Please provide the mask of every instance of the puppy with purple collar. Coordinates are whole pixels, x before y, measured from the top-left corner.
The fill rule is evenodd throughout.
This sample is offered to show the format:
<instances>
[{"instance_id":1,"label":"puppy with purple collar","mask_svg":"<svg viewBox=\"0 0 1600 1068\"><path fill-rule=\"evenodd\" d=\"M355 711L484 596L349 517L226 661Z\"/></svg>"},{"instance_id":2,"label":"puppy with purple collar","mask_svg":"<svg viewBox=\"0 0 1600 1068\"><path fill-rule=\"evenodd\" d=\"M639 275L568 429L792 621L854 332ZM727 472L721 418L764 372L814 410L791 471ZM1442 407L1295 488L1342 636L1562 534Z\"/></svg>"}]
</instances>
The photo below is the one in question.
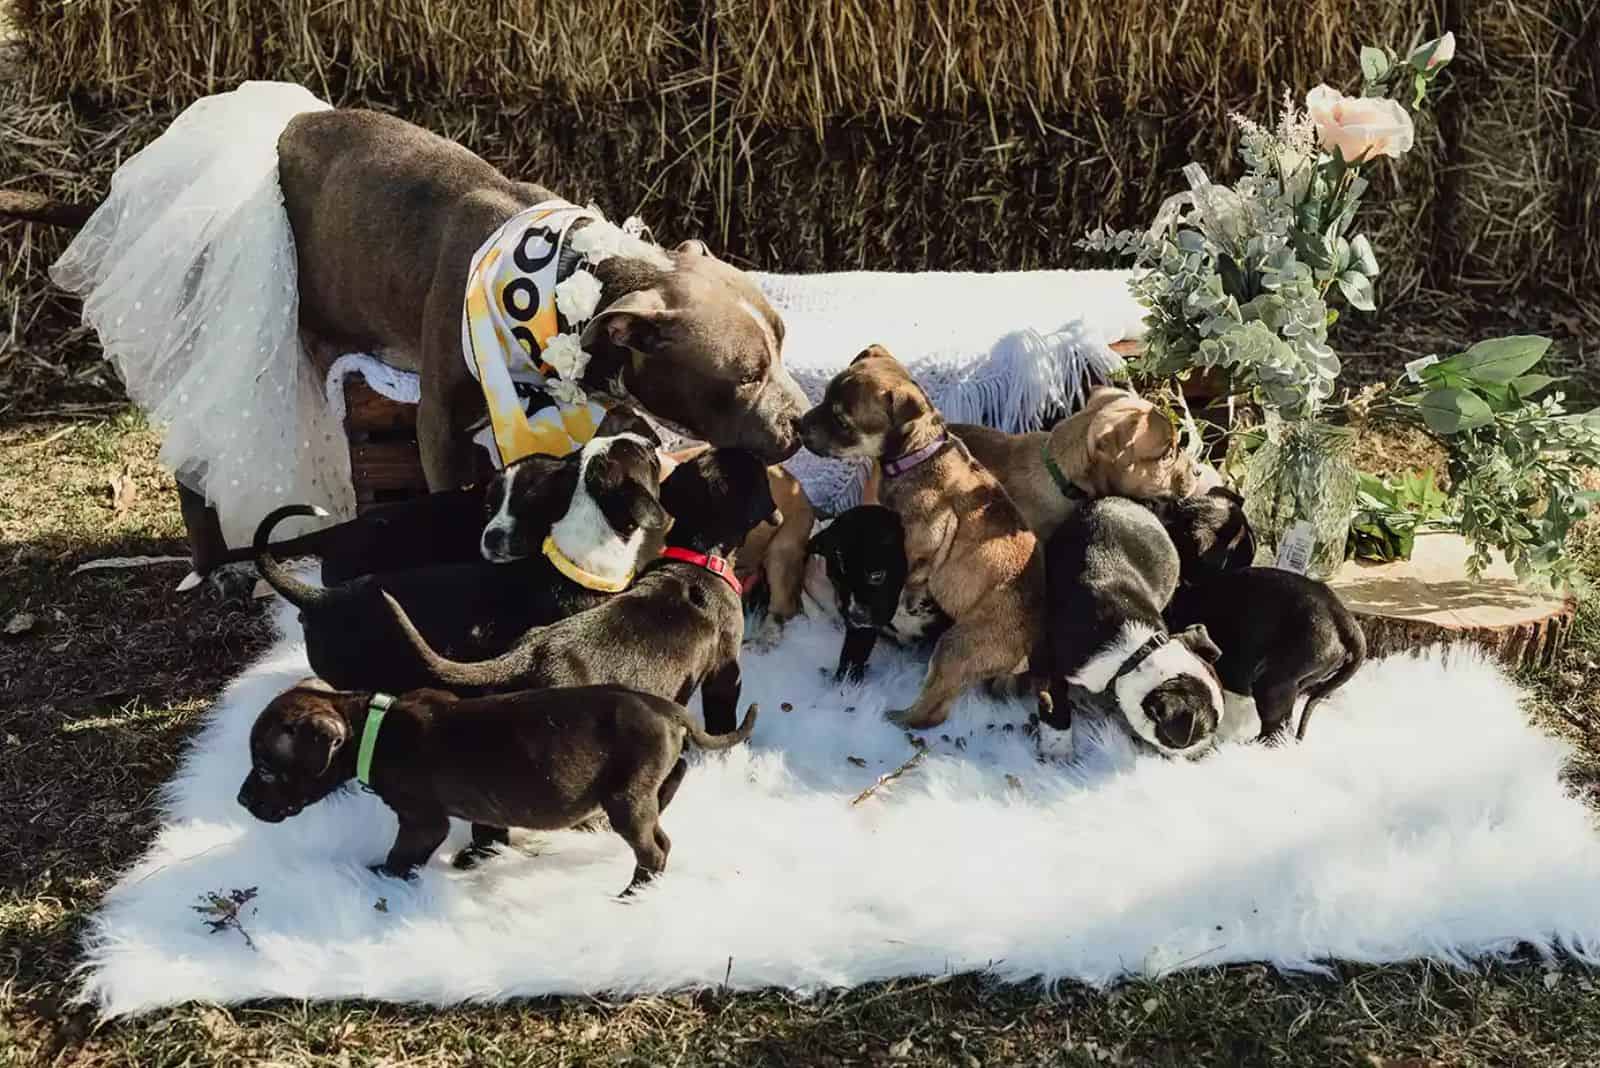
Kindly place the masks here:
<instances>
[{"instance_id":1,"label":"puppy with purple collar","mask_svg":"<svg viewBox=\"0 0 1600 1068\"><path fill-rule=\"evenodd\" d=\"M1198 757L1211 749L1223 711L1222 692L1213 665L1221 654L1202 625L1169 635L1162 615L1179 584L1179 555L1166 531L1148 509L1129 499L1108 497L1084 504L1065 520L1046 545L1045 562L1048 596L1046 659L1052 680L1050 699L1040 703L1041 748L1059 750L1071 728L1074 709L1099 712L1120 721L1140 743L1166 756Z\"/></svg>"}]
</instances>

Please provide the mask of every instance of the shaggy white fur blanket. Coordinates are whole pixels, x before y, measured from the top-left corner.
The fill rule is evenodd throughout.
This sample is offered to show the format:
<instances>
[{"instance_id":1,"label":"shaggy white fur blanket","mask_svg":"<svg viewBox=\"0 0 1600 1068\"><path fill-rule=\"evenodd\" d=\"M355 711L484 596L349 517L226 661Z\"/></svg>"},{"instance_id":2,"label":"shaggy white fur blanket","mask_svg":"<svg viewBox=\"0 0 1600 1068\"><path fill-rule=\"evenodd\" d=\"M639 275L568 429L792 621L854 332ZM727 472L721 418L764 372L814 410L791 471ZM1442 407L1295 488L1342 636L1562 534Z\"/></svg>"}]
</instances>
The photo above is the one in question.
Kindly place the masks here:
<instances>
[{"instance_id":1,"label":"shaggy white fur blanket","mask_svg":"<svg viewBox=\"0 0 1600 1068\"><path fill-rule=\"evenodd\" d=\"M1459 965L1526 944L1600 964L1600 843L1593 812L1559 781L1568 749L1527 722L1515 686L1473 653L1393 658L1370 665L1320 711L1307 742L1275 749L1232 744L1194 764L1133 755L1120 732L1079 729L1073 765L1040 765L1018 725L1027 710L970 696L931 738L928 759L857 806L851 799L914 750L878 713L913 696L923 667L908 655L880 646L863 688L831 683L840 633L825 622L797 619L774 650L746 649L746 696L762 705L752 746L698 758L663 822L674 843L667 874L627 904L616 900L634 861L614 834L569 832L514 840L516 849L464 874L447 865L464 827L410 885L368 872L389 848L395 820L374 796L351 790L276 826L254 822L236 802L252 720L269 698L307 673L302 648L289 636L226 690L166 794L166 823L146 856L109 892L88 936L83 993L110 1016L191 1000L363 997L436 1004L542 994L631 993L720 984L813 990L893 977L982 970L1003 981L1076 979L1095 984L1245 960L1310 970L1333 958L1375 962L1427 957ZM233 927L213 933L195 908L204 894L256 888Z\"/></svg>"}]
</instances>

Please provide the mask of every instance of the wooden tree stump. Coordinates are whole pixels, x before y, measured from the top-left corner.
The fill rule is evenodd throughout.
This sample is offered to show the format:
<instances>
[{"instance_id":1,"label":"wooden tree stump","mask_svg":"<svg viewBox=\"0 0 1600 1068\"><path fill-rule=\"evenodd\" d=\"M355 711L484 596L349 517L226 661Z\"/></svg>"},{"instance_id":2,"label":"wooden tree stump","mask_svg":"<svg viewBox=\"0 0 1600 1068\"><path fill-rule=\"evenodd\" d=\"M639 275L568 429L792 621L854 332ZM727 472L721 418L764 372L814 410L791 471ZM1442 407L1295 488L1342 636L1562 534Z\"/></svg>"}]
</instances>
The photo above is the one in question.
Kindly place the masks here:
<instances>
[{"instance_id":1,"label":"wooden tree stump","mask_svg":"<svg viewBox=\"0 0 1600 1068\"><path fill-rule=\"evenodd\" d=\"M1375 657L1441 642L1467 641L1492 651L1510 667L1548 667L1567 640L1577 605L1571 596L1520 586L1511 568L1497 555L1479 578L1468 577L1465 564L1471 552L1465 540L1454 533L1419 534L1411 560L1382 564L1348 561L1329 583L1361 622L1368 641L1369 656Z\"/></svg>"}]
</instances>

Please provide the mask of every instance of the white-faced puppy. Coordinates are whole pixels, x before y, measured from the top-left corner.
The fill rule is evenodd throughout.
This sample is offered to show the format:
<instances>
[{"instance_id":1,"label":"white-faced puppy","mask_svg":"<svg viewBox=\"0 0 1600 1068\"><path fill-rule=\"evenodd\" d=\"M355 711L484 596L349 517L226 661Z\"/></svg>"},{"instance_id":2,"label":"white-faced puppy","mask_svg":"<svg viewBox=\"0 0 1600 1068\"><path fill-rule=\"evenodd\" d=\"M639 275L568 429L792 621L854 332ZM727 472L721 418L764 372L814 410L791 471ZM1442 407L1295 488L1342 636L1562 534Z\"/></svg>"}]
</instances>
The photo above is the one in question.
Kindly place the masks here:
<instances>
[{"instance_id":1,"label":"white-faced puppy","mask_svg":"<svg viewBox=\"0 0 1600 1068\"><path fill-rule=\"evenodd\" d=\"M1073 707L1094 709L1118 717L1137 739L1167 756L1197 757L1211 748L1223 710L1222 692L1212 665L1221 654L1201 625L1170 635L1162 614L1179 582L1179 555L1159 521L1141 504L1121 498L1103 498L1075 510L1050 539L1044 552L1048 589L1048 643L1053 711L1041 707L1041 722L1057 730L1070 729Z\"/></svg>"},{"instance_id":2,"label":"white-faced puppy","mask_svg":"<svg viewBox=\"0 0 1600 1068\"><path fill-rule=\"evenodd\" d=\"M402 603L430 642L456 657L491 656L505 651L527 631L591 608L628 585L641 559L653 559L670 519L658 499L660 462L652 442L630 433L596 438L567 460L558 478L566 483L567 507L557 520L540 524L547 532L538 546L520 546L520 532L534 525L515 519L506 540L520 556L502 564L478 561L368 575L331 588L307 585L280 563L267 542L274 521L306 509L296 505L268 514L257 533L257 566L262 577L299 610L309 663L318 676L341 688L413 689L429 681L383 599L386 594Z\"/></svg>"},{"instance_id":3,"label":"white-faced puppy","mask_svg":"<svg viewBox=\"0 0 1600 1068\"><path fill-rule=\"evenodd\" d=\"M1328 585L1278 568L1251 567L1232 571L1204 571L1183 583L1165 612L1170 626L1205 626L1223 649L1217 665L1230 721L1248 718L1251 710L1260 718L1260 740L1278 738L1289 726L1296 703L1305 698L1296 738L1303 739L1314 706L1349 680L1365 660L1366 640L1360 624Z\"/></svg>"},{"instance_id":4,"label":"white-faced puppy","mask_svg":"<svg viewBox=\"0 0 1600 1068\"><path fill-rule=\"evenodd\" d=\"M966 446L948 433L942 416L900 363L879 345L868 348L830 382L821 403L801 418L801 436L807 448L824 457L868 457L880 462L883 474L879 497L903 522L907 571L904 596L914 602L926 594L953 622L937 641L920 695L909 709L888 713L892 721L921 730L943 723L955 698L977 683L1018 673L1025 666L1042 631L1043 577L1036 539L997 480L973 459Z\"/></svg>"},{"instance_id":5,"label":"white-faced puppy","mask_svg":"<svg viewBox=\"0 0 1600 1068\"><path fill-rule=\"evenodd\" d=\"M949 429L966 444L975 459L993 472L1036 535L1045 541L1079 501L1112 495L1143 499L1176 498L1196 492L1208 475L1206 469L1181 451L1179 437L1170 420L1153 404L1128 390L1102 385L1091 391L1082 409L1057 423L1051 430L1016 435L974 424L953 424Z\"/></svg>"}]
</instances>

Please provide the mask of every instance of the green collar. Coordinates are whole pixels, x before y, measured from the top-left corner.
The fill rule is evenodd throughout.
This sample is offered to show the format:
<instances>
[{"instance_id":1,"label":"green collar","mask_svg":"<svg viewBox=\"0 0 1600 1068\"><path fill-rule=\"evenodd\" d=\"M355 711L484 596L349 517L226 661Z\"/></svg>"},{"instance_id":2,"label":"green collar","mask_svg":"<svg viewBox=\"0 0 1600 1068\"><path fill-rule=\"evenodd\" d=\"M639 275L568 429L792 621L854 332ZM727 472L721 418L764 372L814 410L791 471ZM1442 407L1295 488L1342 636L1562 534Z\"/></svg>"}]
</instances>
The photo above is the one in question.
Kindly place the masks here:
<instances>
[{"instance_id":1,"label":"green collar","mask_svg":"<svg viewBox=\"0 0 1600 1068\"><path fill-rule=\"evenodd\" d=\"M1084 496L1083 492L1067 478L1051 455L1049 449L1049 439L1047 435L1041 450L1041 456L1045 466L1060 492L1069 500L1077 499Z\"/></svg>"},{"instance_id":2,"label":"green collar","mask_svg":"<svg viewBox=\"0 0 1600 1068\"><path fill-rule=\"evenodd\" d=\"M371 767L377 739L385 714L395 701L394 696L378 692L373 694L368 706L368 713L359 747L357 763L357 780L364 785L370 787Z\"/></svg>"}]
</instances>

